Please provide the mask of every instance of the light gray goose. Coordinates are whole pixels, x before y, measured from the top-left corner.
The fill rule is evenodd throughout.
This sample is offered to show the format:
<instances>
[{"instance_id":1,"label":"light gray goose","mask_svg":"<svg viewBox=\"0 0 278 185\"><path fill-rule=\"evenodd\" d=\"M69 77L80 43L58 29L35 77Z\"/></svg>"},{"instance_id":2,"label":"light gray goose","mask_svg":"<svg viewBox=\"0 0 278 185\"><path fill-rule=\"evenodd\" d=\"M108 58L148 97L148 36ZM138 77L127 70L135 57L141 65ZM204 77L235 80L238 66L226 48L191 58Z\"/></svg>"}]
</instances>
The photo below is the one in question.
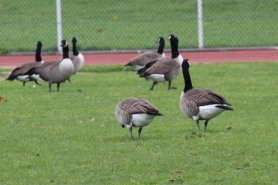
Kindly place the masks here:
<instances>
[{"instance_id":1,"label":"light gray goose","mask_svg":"<svg viewBox=\"0 0 278 185\"><path fill-rule=\"evenodd\" d=\"M132 127L139 127L138 134L138 138L140 139L141 132L143 128L143 127L147 126L153 121L154 117L158 116L162 116L162 115L157 108L148 101L144 99L138 98L127 98L118 103L115 109L115 113L117 120L121 123L123 128L125 127L129 128L131 138L133 141Z\"/></svg>"},{"instance_id":2,"label":"light gray goose","mask_svg":"<svg viewBox=\"0 0 278 185\"><path fill-rule=\"evenodd\" d=\"M172 56L170 59L169 57L165 58L158 59L148 63L143 68L138 71L138 74L142 77L153 80L153 83L150 89L151 90L153 90L154 86L159 82L163 82L168 81L168 88L170 91L171 87L171 82L180 74L181 70L181 64L183 60L183 57L179 54L178 47L178 38L173 35L170 35L169 38L171 45Z\"/></svg>"},{"instance_id":3,"label":"light gray goose","mask_svg":"<svg viewBox=\"0 0 278 185\"><path fill-rule=\"evenodd\" d=\"M27 73L30 76L34 74L38 74L40 77L42 79L49 84L49 90L51 93L51 86L54 82L55 83L57 84L57 91L59 91L60 83L61 83L65 81L72 75L74 71L74 67L72 62L69 58L69 51L68 44L66 40L62 40L61 43L61 47L63 47L63 59L59 61L49 61L36 67L30 69Z\"/></svg>"},{"instance_id":4,"label":"light gray goose","mask_svg":"<svg viewBox=\"0 0 278 185\"><path fill-rule=\"evenodd\" d=\"M28 70L41 64L44 63L44 62L41 57L41 51L42 45L41 41L38 41L37 43L37 47L35 57L35 61L31 62L23 63L23 64L19 66L14 69L6 80L12 81L15 79L23 82L23 86L25 87L25 83L28 82L34 81L37 85L40 85L37 80L39 79L39 76L34 74L35 75L30 76L26 75L24 75Z\"/></svg>"},{"instance_id":5,"label":"light gray goose","mask_svg":"<svg viewBox=\"0 0 278 185\"><path fill-rule=\"evenodd\" d=\"M199 89L193 88L189 72L190 63L188 59L185 59L182 64L182 67L185 85L183 92L181 93L180 102L180 107L183 113L188 117L196 121L196 125L200 131L199 120L205 120L204 126L205 124L204 131L205 131L208 124L209 120L217 116L226 110L233 110L230 106L232 105L228 103L224 97L217 93L209 89Z\"/></svg>"},{"instance_id":6,"label":"light gray goose","mask_svg":"<svg viewBox=\"0 0 278 185\"><path fill-rule=\"evenodd\" d=\"M145 64L149 62L155 60L153 59L161 58L161 57L165 58L164 48L165 44L164 38L163 37L159 37L157 41L158 44L159 42L159 46L157 51L147 51L143 53L142 53L129 61L125 66L131 66L136 72L142 68L143 68Z\"/></svg>"},{"instance_id":7,"label":"light gray goose","mask_svg":"<svg viewBox=\"0 0 278 185\"><path fill-rule=\"evenodd\" d=\"M82 53L78 52L77 48L76 47L77 40L74 36L72 39L72 44L73 56L70 57L70 58L72 61L74 66L74 70L73 74L75 74L83 67L84 63L84 57ZM70 81L70 78L67 79Z\"/></svg>"}]
</instances>

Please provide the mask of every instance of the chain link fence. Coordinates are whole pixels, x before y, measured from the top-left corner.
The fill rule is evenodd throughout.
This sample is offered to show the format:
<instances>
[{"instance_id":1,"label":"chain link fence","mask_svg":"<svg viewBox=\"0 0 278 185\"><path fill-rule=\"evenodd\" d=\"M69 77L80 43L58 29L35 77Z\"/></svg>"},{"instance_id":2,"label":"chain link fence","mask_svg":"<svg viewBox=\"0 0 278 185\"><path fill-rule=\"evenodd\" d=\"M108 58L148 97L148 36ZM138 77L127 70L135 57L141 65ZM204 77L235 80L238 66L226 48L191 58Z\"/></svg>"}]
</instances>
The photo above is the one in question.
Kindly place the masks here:
<instances>
[{"instance_id":1,"label":"chain link fence","mask_svg":"<svg viewBox=\"0 0 278 185\"><path fill-rule=\"evenodd\" d=\"M0 7L0 22L1 26L0 43L0 49L1 53L25 52L34 52L37 40L42 40L44 52L53 53L58 51L58 40L62 38L70 41L73 36L77 37L79 50L84 51L107 51L130 50L141 50L157 48L156 39L162 35L166 40L169 34L175 34L180 40L179 47L183 49L214 48L231 47L266 47L278 45L278 39L276 39L278 34L278 0L272 0L265 1L257 0L232 0L228 1L220 0L205 0L201 1L201 13L197 3L201 0L142 0L138 1L122 0L104 0L100 1L94 0L59 0L61 5L61 38L59 38L57 22L57 2L54 0L22 0L18 1L10 0L2 0ZM166 49L170 48L169 42L166 42Z\"/></svg>"}]
</instances>

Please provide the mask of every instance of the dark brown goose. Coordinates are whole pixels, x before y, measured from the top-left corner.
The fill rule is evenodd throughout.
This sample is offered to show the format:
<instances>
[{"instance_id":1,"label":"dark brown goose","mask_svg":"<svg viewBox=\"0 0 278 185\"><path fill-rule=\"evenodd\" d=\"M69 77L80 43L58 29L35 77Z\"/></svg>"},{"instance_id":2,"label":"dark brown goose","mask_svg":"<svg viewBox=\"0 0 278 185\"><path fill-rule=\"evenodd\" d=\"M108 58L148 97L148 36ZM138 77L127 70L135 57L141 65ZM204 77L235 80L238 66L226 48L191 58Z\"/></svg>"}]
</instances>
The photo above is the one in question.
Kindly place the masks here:
<instances>
[{"instance_id":1,"label":"dark brown goose","mask_svg":"<svg viewBox=\"0 0 278 185\"><path fill-rule=\"evenodd\" d=\"M143 68L138 71L138 74L142 77L153 80L153 83L150 89L151 90L153 90L154 86L159 82L163 82L168 81L168 88L170 91L171 87L171 82L180 74L181 70L181 64L183 60L183 57L179 54L178 47L178 38L173 35L170 35L169 39L171 44L172 57L170 59L169 57L165 58L158 59L148 63Z\"/></svg>"},{"instance_id":2,"label":"dark brown goose","mask_svg":"<svg viewBox=\"0 0 278 185\"><path fill-rule=\"evenodd\" d=\"M6 80L12 81L15 79L23 82L23 86L25 87L25 83L28 82L34 81L37 85L41 85L38 82L39 76L34 74L35 75L30 76L26 75L24 75L26 72L32 68L37 66L43 63L45 63L44 62L41 57L41 51L42 45L41 41L38 41L37 43L37 47L35 57L36 60L33 62L28 62L23 64L19 66L14 69Z\"/></svg>"},{"instance_id":3,"label":"dark brown goose","mask_svg":"<svg viewBox=\"0 0 278 185\"><path fill-rule=\"evenodd\" d=\"M158 44L159 42L159 46L157 51L147 51L137 56L129 61L125 66L130 66L134 69L133 70L137 71L144 67L145 64L158 58L165 57L164 50L165 42L163 37L159 37L157 41Z\"/></svg>"},{"instance_id":4,"label":"dark brown goose","mask_svg":"<svg viewBox=\"0 0 278 185\"><path fill-rule=\"evenodd\" d=\"M196 125L200 131L199 120L205 120L205 124L204 131L206 131L206 128L208 124L209 120L217 116L226 110L234 110L228 106L232 106L226 100L223 96L209 89L199 89L193 88L190 76L189 71L190 64L188 59L187 59L183 61L182 66L183 73L185 85L183 92L181 93L180 102L180 107L183 113L188 117L196 121Z\"/></svg>"},{"instance_id":5,"label":"dark brown goose","mask_svg":"<svg viewBox=\"0 0 278 185\"><path fill-rule=\"evenodd\" d=\"M125 127L129 128L130 134L132 140L134 139L132 133L132 127L139 127L138 134L138 138L140 139L141 132L143 128L143 127L147 126L153 121L154 117L158 116L162 116L162 115L157 108L148 101L144 99L138 98L127 98L118 103L115 109L115 113L116 117L120 123L121 123L123 128Z\"/></svg>"},{"instance_id":6,"label":"dark brown goose","mask_svg":"<svg viewBox=\"0 0 278 185\"><path fill-rule=\"evenodd\" d=\"M31 68L27 73L30 76L34 74L38 74L40 77L42 79L49 84L49 90L51 93L51 86L54 82L55 83L57 84L57 91L59 91L60 83L61 83L65 81L72 75L74 71L74 67L72 62L69 58L69 52L68 43L64 40L62 40L61 45L62 48L63 46L63 59L59 61L49 61L42 64L36 67Z\"/></svg>"}]
</instances>

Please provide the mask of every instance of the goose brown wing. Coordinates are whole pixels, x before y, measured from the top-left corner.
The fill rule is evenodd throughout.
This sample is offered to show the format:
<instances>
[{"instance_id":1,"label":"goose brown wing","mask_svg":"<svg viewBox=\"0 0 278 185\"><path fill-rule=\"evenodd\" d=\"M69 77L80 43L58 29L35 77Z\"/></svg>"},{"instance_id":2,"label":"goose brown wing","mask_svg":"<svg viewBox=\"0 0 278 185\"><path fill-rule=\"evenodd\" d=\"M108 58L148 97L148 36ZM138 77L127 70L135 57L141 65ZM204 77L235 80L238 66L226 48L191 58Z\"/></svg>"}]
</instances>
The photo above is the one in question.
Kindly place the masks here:
<instances>
[{"instance_id":1,"label":"goose brown wing","mask_svg":"<svg viewBox=\"0 0 278 185\"><path fill-rule=\"evenodd\" d=\"M18 76L26 74L30 69L37 66L41 64L42 63L36 62L27 62L29 63L25 63L17 67L12 71L10 76L14 78L16 78Z\"/></svg>"},{"instance_id":2,"label":"goose brown wing","mask_svg":"<svg viewBox=\"0 0 278 185\"><path fill-rule=\"evenodd\" d=\"M223 96L219 95L219 94L214 92L214 91L207 89L191 89L186 93L186 97L192 101L198 106L202 106L214 104L225 104L227 103Z\"/></svg>"},{"instance_id":3,"label":"goose brown wing","mask_svg":"<svg viewBox=\"0 0 278 185\"><path fill-rule=\"evenodd\" d=\"M39 74L40 78L41 78L45 81L48 81L49 75L51 75L51 68L52 68L59 65L59 61L57 60L58 61L54 60L56 61L52 60L54 61L48 61L38 66L31 68L28 72L29 75L35 74Z\"/></svg>"},{"instance_id":4,"label":"goose brown wing","mask_svg":"<svg viewBox=\"0 0 278 185\"><path fill-rule=\"evenodd\" d=\"M204 91L208 93L209 97L208 95L209 99L210 99L216 104L226 104L230 105L231 104L227 103L226 99L221 95L209 89L203 89Z\"/></svg>"},{"instance_id":5,"label":"goose brown wing","mask_svg":"<svg viewBox=\"0 0 278 185\"><path fill-rule=\"evenodd\" d=\"M150 68L147 69L145 73L149 75L154 74L165 74L172 70L174 68L178 67L179 64L175 61L177 60L166 58L164 58L157 61L157 62L153 64Z\"/></svg>"},{"instance_id":6,"label":"goose brown wing","mask_svg":"<svg viewBox=\"0 0 278 185\"><path fill-rule=\"evenodd\" d=\"M134 58L129 62L129 64L134 65L138 65L143 66L147 63L154 60L154 59L159 58L162 56L158 53L154 51L153 52L151 51L147 51L149 52L145 52Z\"/></svg>"}]
</instances>

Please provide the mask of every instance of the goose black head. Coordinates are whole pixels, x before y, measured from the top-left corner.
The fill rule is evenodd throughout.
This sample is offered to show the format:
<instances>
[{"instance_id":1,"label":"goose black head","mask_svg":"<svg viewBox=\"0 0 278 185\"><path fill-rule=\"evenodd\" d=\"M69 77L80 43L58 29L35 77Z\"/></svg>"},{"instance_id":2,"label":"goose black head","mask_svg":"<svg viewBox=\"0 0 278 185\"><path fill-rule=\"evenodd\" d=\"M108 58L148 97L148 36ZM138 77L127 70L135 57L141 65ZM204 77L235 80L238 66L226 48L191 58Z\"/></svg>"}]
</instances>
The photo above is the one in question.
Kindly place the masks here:
<instances>
[{"instance_id":1,"label":"goose black head","mask_svg":"<svg viewBox=\"0 0 278 185\"><path fill-rule=\"evenodd\" d=\"M168 38L170 40L174 38L175 37L174 34L170 34Z\"/></svg>"},{"instance_id":2,"label":"goose black head","mask_svg":"<svg viewBox=\"0 0 278 185\"><path fill-rule=\"evenodd\" d=\"M37 46L42 46L42 45L41 41L38 41L37 44Z\"/></svg>"},{"instance_id":3,"label":"goose black head","mask_svg":"<svg viewBox=\"0 0 278 185\"><path fill-rule=\"evenodd\" d=\"M61 43L62 44L59 46L64 47L68 46L68 44L66 40L62 40Z\"/></svg>"},{"instance_id":4,"label":"goose black head","mask_svg":"<svg viewBox=\"0 0 278 185\"><path fill-rule=\"evenodd\" d=\"M162 37L160 37L157 39L157 43L163 43L164 42L164 38Z\"/></svg>"},{"instance_id":5,"label":"goose black head","mask_svg":"<svg viewBox=\"0 0 278 185\"><path fill-rule=\"evenodd\" d=\"M73 37L72 40L73 43L77 43L77 41L76 37Z\"/></svg>"},{"instance_id":6,"label":"goose black head","mask_svg":"<svg viewBox=\"0 0 278 185\"><path fill-rule=\"evenodd\" d=\"M190 67L190 63L188 59L184 59L182 65L183 70L184 69L188 69Z\"/></svg>"}]
</instances>

